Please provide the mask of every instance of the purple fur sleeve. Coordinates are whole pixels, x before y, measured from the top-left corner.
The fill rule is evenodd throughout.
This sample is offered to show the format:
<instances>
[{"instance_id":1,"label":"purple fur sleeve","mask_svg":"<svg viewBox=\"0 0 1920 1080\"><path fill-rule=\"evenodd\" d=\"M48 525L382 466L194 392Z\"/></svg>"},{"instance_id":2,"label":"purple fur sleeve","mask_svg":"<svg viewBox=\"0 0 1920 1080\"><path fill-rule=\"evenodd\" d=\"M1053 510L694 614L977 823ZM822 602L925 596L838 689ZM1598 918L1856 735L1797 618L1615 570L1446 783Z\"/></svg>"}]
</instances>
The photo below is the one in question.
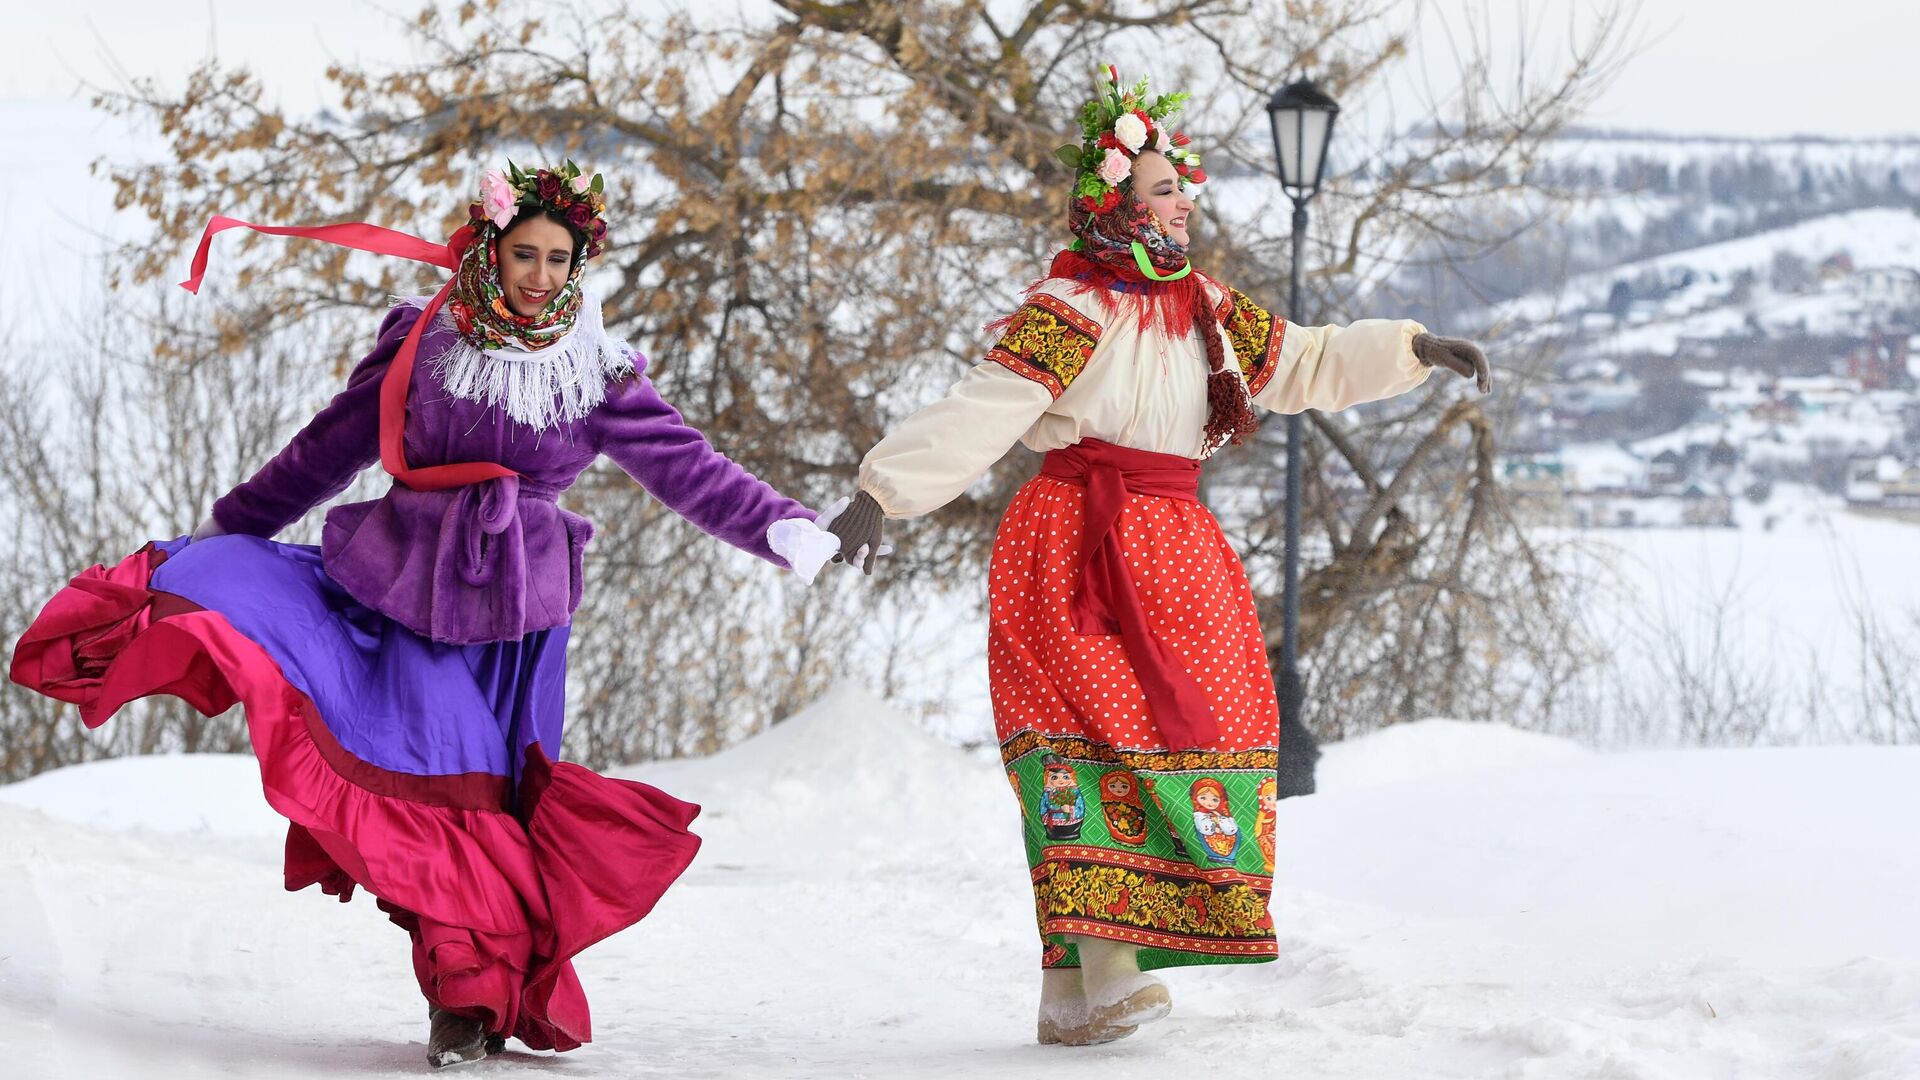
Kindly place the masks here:
<instances>
[{"instance_id":1,"label":"purple fur sleeve","mask_svg":"<svg viewBox=\"0 0 1920 1080\"><path fill-rule=\"evenodd\" d=\"M795 517L813 520L815 515L801 504L787 498L712 447L700 431L687 424L673 407L666 403L643 373L645 360L636 355L636 373L609 389L607 401L590 417L596 447L670 509L709 534L781 567L788 565L768 547L767 530L776 521Z\"/></svg>"},{"instance_id":2,"label":"purple fur sleeve","mask_svg":"<svg viewBox=\"0 0 1920 1080\"><path fill-rule=\"evenodd\" d=\"M360 471L378 460L379 396L382 377L420 313L418 308L405 304L390 311L382 325L376 346L351 373L347 385L258 472L217 501L212 510L215 521L228 532L270 538L303 516L308 510L343 491Z\"/></svg>"}]
</instances>

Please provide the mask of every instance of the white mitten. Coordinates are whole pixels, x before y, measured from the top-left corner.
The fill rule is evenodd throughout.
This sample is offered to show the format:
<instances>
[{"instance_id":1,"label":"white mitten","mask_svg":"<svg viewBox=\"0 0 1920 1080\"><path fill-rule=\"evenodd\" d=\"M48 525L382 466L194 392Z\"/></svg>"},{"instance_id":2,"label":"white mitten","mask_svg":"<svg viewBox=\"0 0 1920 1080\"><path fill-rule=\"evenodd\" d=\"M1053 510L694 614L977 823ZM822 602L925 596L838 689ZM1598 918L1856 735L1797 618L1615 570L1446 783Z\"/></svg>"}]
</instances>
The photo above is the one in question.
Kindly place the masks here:
<instances>
[{"instance_id":1,"label":"white mitten","mask_svg":"<svg viewBox=\"0 0 1920 1080\"><path fill-rule=\"evenodd\" d=\"M792 570L804 583L811 585L821 568L840 550L839 538L821 528L816 522L801 518L789 518L774 522L768 529L767 538L770 548L786 562Z\"/></svg>"}]
</instances>

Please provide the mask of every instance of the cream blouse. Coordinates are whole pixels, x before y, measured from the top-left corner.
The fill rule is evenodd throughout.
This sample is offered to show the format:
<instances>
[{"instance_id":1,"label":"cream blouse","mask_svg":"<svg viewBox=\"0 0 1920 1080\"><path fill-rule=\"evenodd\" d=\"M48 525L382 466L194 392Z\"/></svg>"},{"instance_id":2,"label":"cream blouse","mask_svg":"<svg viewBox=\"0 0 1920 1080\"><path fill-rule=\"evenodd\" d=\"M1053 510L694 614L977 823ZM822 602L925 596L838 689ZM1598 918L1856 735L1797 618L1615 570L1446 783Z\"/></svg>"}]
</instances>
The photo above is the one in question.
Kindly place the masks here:
<instances>
[{"instance_id":1,"label":"cream blouse","mask_svg":"<svg viewBox=\"0 0 1920 1080\"><path fill-rule=\"evenodd\" d=\"M1052 278L1029 298L998 343L940 399L908 417L870 450L860 466L859 483L893 519L930 513L958 496L1018 441L1036 451L1059 449L1088 438L1136 449L1195 458L1202 456L1207 414L1207 365L1198 330L1181 340L1116 312L1101 290L1075 294L1075 283ZM1425 328L1412 320L1361 320L1346 326L1297 327L1271 316L1238 292L1208 280L1202 283L1214 301L1231 363L1237 362L1255 404L1275 412L1334 411L1403 393L1424 383L1431 370L1412 354L1411 340Z\"/></svg>"}]
</instances>

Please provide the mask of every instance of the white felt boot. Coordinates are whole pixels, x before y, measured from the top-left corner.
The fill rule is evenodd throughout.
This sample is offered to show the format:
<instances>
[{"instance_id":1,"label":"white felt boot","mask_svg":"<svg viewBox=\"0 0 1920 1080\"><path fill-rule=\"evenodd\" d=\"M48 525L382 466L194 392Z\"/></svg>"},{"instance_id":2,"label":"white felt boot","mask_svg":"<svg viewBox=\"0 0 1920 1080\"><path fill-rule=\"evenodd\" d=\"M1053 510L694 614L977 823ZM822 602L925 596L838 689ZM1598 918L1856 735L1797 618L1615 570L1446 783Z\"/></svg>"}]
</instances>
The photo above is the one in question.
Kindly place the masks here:
<instances>
[{"instance_id":1,"label":"white felt boot","mask_svg":"<svg viewBox=\"0 0 1920 1080\"><path fill-rule=\"evenodd\" d=\"M1171 1011L1171 997L1164 983L1139 969L1136 947L1103 939L1076 936L1071 939L1078 947L1084 991L1091 1024L1113 1027L1134 1027L1165 1018Z\"/></svg>"},{"instance_id":2,"label":"white felt boot","mask_svg":"<svg viewBox=\"0 0 1920 1080\"><path fill-rule=\"evenodd\" d=\"M1077 968L1044 969L1038 1021L1038 1041L1045 1045L1085 1046L1114 1041L1133 1033L1135 1027L1095 1023L1083 989L1082 972Z\"/></svg>"}]
</instances>

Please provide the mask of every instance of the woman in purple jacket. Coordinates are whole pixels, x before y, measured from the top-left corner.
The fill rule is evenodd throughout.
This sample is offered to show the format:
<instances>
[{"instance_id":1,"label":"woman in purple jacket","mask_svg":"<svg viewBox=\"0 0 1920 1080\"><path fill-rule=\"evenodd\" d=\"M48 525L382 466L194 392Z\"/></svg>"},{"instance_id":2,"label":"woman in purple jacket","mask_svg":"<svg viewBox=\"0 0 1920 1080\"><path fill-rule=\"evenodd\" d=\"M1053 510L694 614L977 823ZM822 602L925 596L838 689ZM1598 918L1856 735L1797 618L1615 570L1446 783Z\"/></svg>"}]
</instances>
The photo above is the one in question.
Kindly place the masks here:
<instances>
[{"instance_id":1,"label":"woman in purple jacket","mask_svg":"<svg viewBox=\"0 0 1920 1080\"><path fill-rule=\"evenodd\" d=\"M815 515L721 456L656 393L637 354L605 332L598 303L581 285L582 267L605 243L601 179L564 168L487 174L471 222L445 247L364 225L272 230L435 262L456 271L437 297L397 304L345 388L256 475L221 498L192 538L153 543L112 569L93 567L55 596L18 646L10 675L19 683L77 704L91 727L135 697L174 693L210 715L243 703L268 802L291 821L285 853L288 889L316 884L343 899L362 886L412 939L414 967L431 1015L429 1059L436 1068L480 1059L510 1034L534 1048L572 1049L590 1039L587 1004L569 959L583 948L641 919L695 855L694 807L652 788L560 762L569 617L581 598L581 555L593 529L555 500L602 453L666 505L715 537L810 578L839 543L815 525ZM332 508L318 549L270 539L379 459L397 480L381 499ZM207 234L242 223L217 218Z\"/></svg>"}]
</instances>

